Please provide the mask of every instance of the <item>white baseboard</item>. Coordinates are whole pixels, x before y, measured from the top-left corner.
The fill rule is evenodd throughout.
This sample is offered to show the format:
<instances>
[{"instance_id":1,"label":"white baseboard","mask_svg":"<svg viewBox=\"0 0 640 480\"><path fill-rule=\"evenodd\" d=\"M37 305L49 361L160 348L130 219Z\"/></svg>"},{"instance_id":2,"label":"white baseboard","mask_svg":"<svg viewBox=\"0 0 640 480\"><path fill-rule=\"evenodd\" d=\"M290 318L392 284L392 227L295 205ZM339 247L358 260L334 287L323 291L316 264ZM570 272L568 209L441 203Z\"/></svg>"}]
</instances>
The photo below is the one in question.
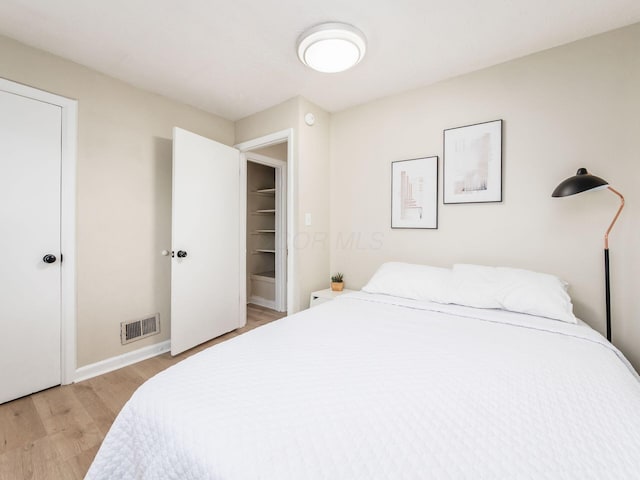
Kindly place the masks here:
<instances>
[{"instance_id":1,"label":"white baseboard","mask_svg":"<svg viewBox=\"0 0 640 480\"><path fill-rule=\"evenodd\" d=\"M88 365L76 369L74 382L78 382L101 375L138 362L164 353L170 351L170 339L166 341L148 346L117 356L113 357Z\"/></svg>"},{"instance_id":2,"label":"white baseboard","mask_svg":"<svg viewBox=\"0 0 640 480\"><path fill-rule=\"evenodd\" d=\"M274 300L268 300L262 297L251 295L248 301L248 303L254 304L260 306L276 310L276 304Z\"/></svg>"}]
</instances>

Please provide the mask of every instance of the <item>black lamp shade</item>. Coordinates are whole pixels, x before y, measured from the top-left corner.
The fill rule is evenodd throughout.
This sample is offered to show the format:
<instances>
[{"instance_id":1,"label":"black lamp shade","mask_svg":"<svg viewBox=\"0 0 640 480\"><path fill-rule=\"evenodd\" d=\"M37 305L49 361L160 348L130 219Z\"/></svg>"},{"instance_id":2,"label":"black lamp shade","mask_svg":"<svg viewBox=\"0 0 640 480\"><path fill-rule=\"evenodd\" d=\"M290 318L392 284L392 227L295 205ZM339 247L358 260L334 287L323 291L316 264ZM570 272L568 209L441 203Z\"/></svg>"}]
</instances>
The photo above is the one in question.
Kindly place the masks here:
<instances>
[{"instance_id":1,"label":"black lamp shade","mask_svg":"<svg viewBox=\"0 0 640 480\"><path fill-rule=\"evenodd\" d=\"M608 182L601 178L588 173L586 168L580 168L575 175L565 180L558 185L552 193L552 197L563 197L572 195L608 185Z\"/></svg>"}]
</instances>

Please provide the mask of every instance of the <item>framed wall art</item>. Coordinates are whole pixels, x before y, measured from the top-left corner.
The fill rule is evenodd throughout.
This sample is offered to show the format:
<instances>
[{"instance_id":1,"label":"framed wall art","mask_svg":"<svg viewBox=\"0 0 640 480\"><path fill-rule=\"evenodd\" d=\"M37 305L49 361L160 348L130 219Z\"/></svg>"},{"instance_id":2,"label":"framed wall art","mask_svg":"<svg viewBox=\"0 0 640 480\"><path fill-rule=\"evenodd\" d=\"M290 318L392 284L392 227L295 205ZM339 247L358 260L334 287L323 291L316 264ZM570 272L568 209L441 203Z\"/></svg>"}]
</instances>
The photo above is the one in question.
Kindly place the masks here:
<instances>
[{"instance_id":1,"label":"framed wall art","mask_svg":"<svg viewBox=\"0 0 640 480\"><path fill-rule=\"evenodd\" d=\"M502 202L502 120L487 122L444 130L443 187L444 194L443 199L443 204L498 202Z\"/></svg>"},{"instance_id":2,"label":"framed wall art","mask_svg":"<svg viewBox=\"0 0 640 480\"><path fill-rule=\"evenodd\" d=\"M392 162L392 183L391 228L432 229L437 229L438 185L438 156L426 157Z\"/></svg>"}]
</instances>

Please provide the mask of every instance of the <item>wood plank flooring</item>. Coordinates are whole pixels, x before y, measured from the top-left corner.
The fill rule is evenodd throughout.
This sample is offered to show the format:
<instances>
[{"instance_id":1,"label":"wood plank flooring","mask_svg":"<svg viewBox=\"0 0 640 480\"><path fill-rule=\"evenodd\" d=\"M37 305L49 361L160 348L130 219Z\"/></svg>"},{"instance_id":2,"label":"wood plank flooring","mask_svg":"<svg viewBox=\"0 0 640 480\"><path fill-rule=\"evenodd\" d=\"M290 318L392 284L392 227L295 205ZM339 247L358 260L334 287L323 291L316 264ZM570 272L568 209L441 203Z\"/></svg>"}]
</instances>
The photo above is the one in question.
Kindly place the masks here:
<instances>
[{"instance_id":1,"label":"wood plank flooring","mask_svg":"<svg viewBox=\"0 0 640 480\"><path fill-rule=\"evenodd\" d=\"M119 411L137 388L148 378L195 353L286 315L250 304L247 309L247 325L174 357L167 353L80 383L56 387L0 405L0 480L42 479L61 480L83 479L102 441Z\"/></svg>"}]
</instances>

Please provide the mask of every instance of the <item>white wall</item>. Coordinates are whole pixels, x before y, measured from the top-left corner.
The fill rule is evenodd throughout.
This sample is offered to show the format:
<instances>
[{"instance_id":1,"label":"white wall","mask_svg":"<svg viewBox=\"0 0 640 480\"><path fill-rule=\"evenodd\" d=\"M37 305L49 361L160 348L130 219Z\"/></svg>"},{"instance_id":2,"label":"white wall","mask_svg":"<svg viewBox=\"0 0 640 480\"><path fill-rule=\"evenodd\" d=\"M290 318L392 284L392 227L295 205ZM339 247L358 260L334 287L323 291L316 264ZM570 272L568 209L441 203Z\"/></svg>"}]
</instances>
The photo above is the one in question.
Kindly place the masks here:
<instances>
[{"instance_id":1,"label":"white wall","mask_svg":"<svg viewBox=\"0 0 640 480\"><path fill-rule=\"evenodd\" d=\"M257 153L263 155L279 160L287 162L287 153L288 147L286 142L272 145L251 151L254 153Z\"/></svg>"},{"instance_id":2,"label":"white wall","mask_svg":"<svg viewBox=\"0 0 640 480\"><path fill-rule=\"evenodd\" d=\"M309 297L311 292L329 287L330 281L329 265L330 257L329 231L330 227L330 165L329 161L330 115L311 102L300 96L299 111L299 136L298 187L298 228L295 241L295 247L301 257L299 281L301 290L301 304L303 308L309 307ZM304 121L304 115L311 112L315 118L314 126L308 126ZM310 213L312 222L310 226L305 225L305 213Z\"/></svg>"},{"instance_id":3,"label":"white wall","mask_svg":"<svg viewBox=\"0 0 640 480\"><path fill-rule=\"evenodd\" d=\"M288 128L293 128L297 171L294 238L298 260L295 309L307 307L309 292L327 287L330 271L344 271L347 287L359 288L382 261L396 259L442 265L463 262L510 265L555 273L570 281L578 315L600 330L604 330L602 235L616 207L616 198L604 191L563 199L550 199L554 186L582 166L607 179L626 195L628 205L611 237L614 331L614 341L639 367L640 358L640 305L635 288L640 271L638 194L633 190L640 173L637 138L640 127L640 54L640 25L633 26L331 115L299 97L234 123L144 91L63 59L0 36L0 76L79 100L78 217L78 367L169 338L169 261L158 252L170 245L170 198L171 126L177 125L229 145ZM442 153L442 129L499 118L504 119L504 203L484 205L440 205L438 231L390 230L390 161ZM118 322L161 312L163 334L122 347L119 343ZM307 111L316 114L316 124L309 128L302 119ZM304 213L312 213L312 226L304 226Z\"/></svg>"},{"instance_id":4,"label":"white wall","mask_svg":"<svg viewBox=\"0 0 640 480\"><path fill-rule=\"evenodd\" d=\"M0 77L79 100L77 186L77 362L79 367L169 339L170 259L159 254L161 250L171 248L171 190L172 126L179 126L227 144L232 144L234 137L233 123L196 109L138 89L62 58L31 48L5 37L0 37ZM160 311L162 333L122 347L119 340L120 322L140 318Z\"/></svg>"},{"instance_id":5,"label":"white wall","mask_svg":"<svg viewBox=\"0 0 640 480\"><path fill-rule=\"evenodd\" d=\"M560 199L551 199L551 192L560 181L574 174L582 166L607 180L626 195L627 206L610 238L613 297L613 341L640 368L640 303L638 294L640 229L640 194L636 184L640 176L639 146L640 130L640 24L516 60L421 89L362 105L331 116L331 271L344 271L347 288L360 288L383 261L400 260L447 266L460 262L521 267L555 274L569 281L577 315L604 333L603 234L617 207L617 198L607 190ZM503 118L504 122L503 200L502 204L442 205L442 129ZM390 230L390 165L392 161L434 155L440 156L439 230Z\"/></svg>"}]
</instances>

